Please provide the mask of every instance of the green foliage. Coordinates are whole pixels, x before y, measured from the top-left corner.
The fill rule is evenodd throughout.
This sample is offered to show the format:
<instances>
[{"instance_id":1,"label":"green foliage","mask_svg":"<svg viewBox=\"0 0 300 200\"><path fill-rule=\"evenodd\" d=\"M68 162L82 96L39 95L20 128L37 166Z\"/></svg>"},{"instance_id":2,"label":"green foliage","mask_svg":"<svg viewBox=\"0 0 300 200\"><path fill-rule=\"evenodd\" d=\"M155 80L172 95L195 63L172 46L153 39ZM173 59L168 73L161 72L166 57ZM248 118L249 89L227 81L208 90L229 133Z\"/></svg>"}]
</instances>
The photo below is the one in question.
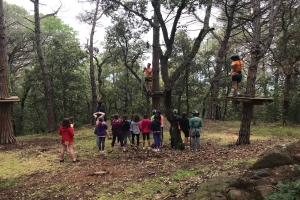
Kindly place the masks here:
<instances>
[{"instance_id":1,"label":"green foliage","mask_svg":"<svg viewBox=\"0 0 300 200\"><path fill-rule=\"evenodd\" d=\"M0 191L3 190L9 189L11 187L15 185L19 182L18 178L13 178L5 180L0 180Z\"/></svg>"},{"instance_id":2,"label":"green foliage","mask_svg":"<svg viewBox=\"0 0 300 200\"><path fill-rule=\"evenodd\" d=\"M296 164L295 163L293 170L296 174L300 175L300 165Z\"/></svg>"},{"instance_id":3,"label":"green foliage","mask_svg":"<svg viewBox=\"0 0 300 200\"><path fill-rule=\"evenodd\" d=\"M296 200L300 199L300 179L294 181L285 183L282 182L278 183L277 187L279 188L279 192L273 193L264 198L266 200Z\"/></svg>"}]
</instances>

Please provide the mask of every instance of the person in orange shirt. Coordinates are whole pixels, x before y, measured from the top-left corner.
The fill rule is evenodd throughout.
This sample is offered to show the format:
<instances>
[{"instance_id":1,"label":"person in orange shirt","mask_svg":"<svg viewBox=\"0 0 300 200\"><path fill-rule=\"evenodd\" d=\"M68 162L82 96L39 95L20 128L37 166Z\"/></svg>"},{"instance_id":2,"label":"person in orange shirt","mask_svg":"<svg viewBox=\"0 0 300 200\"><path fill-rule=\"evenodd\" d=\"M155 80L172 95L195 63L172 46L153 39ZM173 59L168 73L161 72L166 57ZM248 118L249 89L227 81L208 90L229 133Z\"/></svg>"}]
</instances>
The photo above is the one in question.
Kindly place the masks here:
<instances>
[{"instance_id":1,"label":"person in orange shirt","mask_svg":"<svg viewBox=\"0 0 300 200\"><path fill-rule=\"evenodd\" d=\"M145 77L146 87L147 93L150 93L152 90L152 86L153 72L151 66L150 62L149 64L148 62L147 67L144 68L143 72L145 73Z\"/></svg>"},{"instance_id":2,"label":"person in orange shirt","mask_svg":"<svg viewBox=\"0 0 300 200\"><path fill-rule=\"evenodd\" d=\"M234 90L233 97L239 96L238 95L238 86L241 81L242 77L242 75L243 61L241 61L239 56L238 55L234 55L232 56L231 57L232 62L231 66L232 70L231 74L232 78L232 82L233 90Z\"/></svg>"}]
</instances>

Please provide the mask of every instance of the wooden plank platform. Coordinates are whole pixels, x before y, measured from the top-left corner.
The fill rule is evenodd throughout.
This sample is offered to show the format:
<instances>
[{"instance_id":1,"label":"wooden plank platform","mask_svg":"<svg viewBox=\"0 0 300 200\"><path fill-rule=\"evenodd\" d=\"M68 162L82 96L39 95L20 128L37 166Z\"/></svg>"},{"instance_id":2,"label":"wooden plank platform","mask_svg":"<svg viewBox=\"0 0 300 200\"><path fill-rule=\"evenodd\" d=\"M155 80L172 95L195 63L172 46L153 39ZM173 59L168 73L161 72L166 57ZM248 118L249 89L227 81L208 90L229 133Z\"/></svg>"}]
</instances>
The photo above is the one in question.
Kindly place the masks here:
<instances>
[{"instance_id":1,"label":"wooden plank platform","mask_svg":"<svg viewBox=\"0 0 300 200\"><path fill-rule=\"evenodd\" d=\"M143 93L149 96L150 96L154 97L152 96L156 97L162 97L163 95L163 91L157 91L150 93L145 92L147 91L143 91Z\"/></svg>"},{"instance_id":2,"label":"wooden plank platform","mask_svg":"<svg viewBox=\"0 0 300 200\"><path fill-rule=\"evenodd\" d=\"M237 104L248 104L259 105L263 105L264 103L268 103L273 102L273 98L257 97L248 97L242 96L238 96L236 97L226 97L227 102L228 101L232 101L232 103Z\"/></svg>"},{"instance_id":3,"label":"wooden plank platform","mask_svg":"<svg viewBox=\"0 0 300 200\"><path fill-rule=\"evenodd\" d=\"M11 96L8 98L0 99L0 103L5 103L14 102L18 102L21 100L17 97L19 96Z\"/></svg>"}]
</instances>

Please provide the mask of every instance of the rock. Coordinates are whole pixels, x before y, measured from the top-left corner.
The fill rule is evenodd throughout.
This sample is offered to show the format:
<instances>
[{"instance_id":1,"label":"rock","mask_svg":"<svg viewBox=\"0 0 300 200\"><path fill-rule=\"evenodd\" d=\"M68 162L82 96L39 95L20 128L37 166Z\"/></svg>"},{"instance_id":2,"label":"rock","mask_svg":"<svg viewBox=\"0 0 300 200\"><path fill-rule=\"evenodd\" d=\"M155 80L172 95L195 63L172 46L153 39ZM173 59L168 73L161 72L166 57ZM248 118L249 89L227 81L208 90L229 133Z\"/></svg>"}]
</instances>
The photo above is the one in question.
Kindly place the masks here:
<instances>
[{"instance_id":1,"label":"rock","mask_svg":"<svg viewBox=\"0 0 300 200\"><path fill-rule=\"evenodd\" d=\"M213 194L209 199L210 200L227 200L226 196L224 196L224 195L220 193L215 193L217 194Z\"/></svg>"},{"instance_id":2,"label":"rock","mask_svg":"<svg viewBox=\"0 0 300 200\"><path fill-rule=\"evenodd\" d=\"M228 193L228 200L249 200L250 198L249 192L248 194L246 191L235 189L231 189Z\"/></svg>"},{"instance_id":3,"label":"rock","mask_svg":"<svg viewBox=\"0 0 300 200\"><path fill-rule=\"evenodd\" d=\"M264 153L259 156L257 161L253 164L252 169L272 168L275 167L284 165L288 165L293 164L293 159L290 154L291 153L287 150L286 146L280 145L279 146L275 146L275 147L268 150Z\"/></svg>"},{"instance_id":4,"label":"rock","mask_svg":"<svg viewBox=\"0 0 300 200\"><path fill-rule=\"evenodd\" d=\"M257 186L266 185L270 185L271 184L271 180L270 182L269 178L263 178L261 179L255 180L253 181L256 187Z\"/></svg>"},{"instance_id":5,"label":"rock","mask_svg":"<svg viewBox=\"0 0 300 200\"><path fill-rule=\"evenodd\" d=\"M300 162L300 153L294 155L294 159L299 162Z\"/></svg>"},{"instance_id":6,"label":"rock","mask_svg":"<svg viewBox=\"0 0 300 200\"><path fill-rule=\"evenodd\" d=\"M235 179L237 180L235 181L230 185L231 187L243 189L248 187L251 183L250 184L250 179L246 177L242 177L242 178Z\"/></svg>"},{"instance_id":7,"label":"rock","mask_svg":"<svg viewBox=\"0 0 300 200\"><path fill-rule=\"evenodd\" d=\"M255 187L256 191L258 191L258 192L263 199L265 197L274 191L274 188L270 185L266 185L262 186L263 185Z\"/></svg>"},{"instance_id":8,"label":"rock","mask_svg":"<svg viewBox=\"0 0 300 200\"><path fill-rule=\"evenodd\" d=\"M267 177L271 175L271 169L266 168L264 169L252 170L248 176L252 179L260 179L264 177Z\"/></svg>"}]
</instances>

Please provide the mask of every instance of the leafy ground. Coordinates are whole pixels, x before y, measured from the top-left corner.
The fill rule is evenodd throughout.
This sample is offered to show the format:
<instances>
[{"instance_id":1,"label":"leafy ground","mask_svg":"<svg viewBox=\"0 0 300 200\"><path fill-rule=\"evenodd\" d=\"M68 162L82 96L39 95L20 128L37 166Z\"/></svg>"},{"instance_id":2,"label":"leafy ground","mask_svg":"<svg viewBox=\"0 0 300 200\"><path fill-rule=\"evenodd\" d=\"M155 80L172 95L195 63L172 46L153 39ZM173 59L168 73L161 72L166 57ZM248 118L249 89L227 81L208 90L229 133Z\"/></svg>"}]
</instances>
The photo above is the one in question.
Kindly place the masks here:
<instances>
[{"instance_id":1,"label":"leafy ground","mask_svg":"<svg viewBox=\"0 0 300 200\"><path fill-rule=\"evenodd\" d=\"M258 155L262 153L267 149L276 145L297 140L299 127L284 127L274 124L257 124L251 127L251 145L235 146L234 144L238 136L239 123L204 120L201 138L202 152L176 151L169 148L169 132L164 132L166 148L165 146L160 153L147 150L129 148L129 152L123 153L117 146L112 154L100 154L96 148L92 125L75 129L75 150L80 162L72 164L70 156L66 154L65 163L60 163L58 157L60 150L60 138L56 133L18 137L16 144L0 146L0 199L124 199L184 199L196 191L199 185L216 176L244 173L252 163L254 163ZM111 140L106 140L107 150Z\"/></svg>"}]
</instances>

